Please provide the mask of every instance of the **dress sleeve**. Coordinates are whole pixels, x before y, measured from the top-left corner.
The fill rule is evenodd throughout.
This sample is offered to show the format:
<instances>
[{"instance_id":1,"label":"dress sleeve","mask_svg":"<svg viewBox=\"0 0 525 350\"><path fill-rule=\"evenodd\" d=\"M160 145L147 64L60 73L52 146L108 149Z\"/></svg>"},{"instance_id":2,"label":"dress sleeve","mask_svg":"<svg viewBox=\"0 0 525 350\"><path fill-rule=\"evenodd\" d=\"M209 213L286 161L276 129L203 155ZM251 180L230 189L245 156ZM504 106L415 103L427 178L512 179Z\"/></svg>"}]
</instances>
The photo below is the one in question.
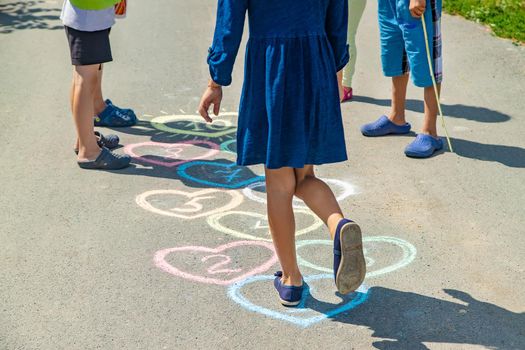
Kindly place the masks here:
<instances>
[{"instance_id":1,"label":"dress sleeve","mask_svg":"<svg viewBox=\"0 0 525 350\"><path fill-rule=\"evenodd\" d=\"M231 84L233 68L238 51L242 38L244 27L245 17L248 5L248 0L219 0L218 5L216 25L214 37L212 45L209 50L208 61L211 78L218 84L223 86L227 86Z\"/></svg>"},{"instance_id":2,"label":"dress sleeve","mask_svg":"<svg viewBox=\"0 0 525 350\"><path fill-rule=\"evenodd\" d=\"M348 11L348 0L329 0L326 23L326 32L334 54L337 71L339 71L345 67L349 60L349 47L347 43L348 19L349 12Z\"/></svg>"}]
</instances>

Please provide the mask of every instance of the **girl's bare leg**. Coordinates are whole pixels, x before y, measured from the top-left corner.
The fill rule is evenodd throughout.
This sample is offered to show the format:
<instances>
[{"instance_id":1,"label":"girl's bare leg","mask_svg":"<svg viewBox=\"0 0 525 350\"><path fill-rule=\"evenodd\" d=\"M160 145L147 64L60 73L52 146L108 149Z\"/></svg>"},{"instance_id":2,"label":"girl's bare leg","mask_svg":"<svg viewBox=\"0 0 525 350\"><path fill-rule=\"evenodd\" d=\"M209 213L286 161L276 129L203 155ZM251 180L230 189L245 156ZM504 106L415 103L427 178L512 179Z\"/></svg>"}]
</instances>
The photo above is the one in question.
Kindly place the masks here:
<instances>
[{"instance_id":1,"label":"girl's bare leg","mask_svg":"<svg viewBox=\"0 0 525 350\"><path fill-rule=\"evenodd\" d=\"M343 71L339 71L337 74L338 86L339 95L339 99L342 100L343 98L344 93L343 88Z\"/></svg>"},{"instance_id":2,"label":"girl's bare leg","mask_svg":"<svg viewBox=\"0 0 525 350\"><path fill-rule=\"evenodd\" d=\"M340 220L343 219L343 214L335 196L327 184L315 176L313 165L308 165L300 169L294 169L296 182L296 186L295 195L304 201L307 206L328 226L331 237L333 239L335 235L335 231Z\"/></svg>"},{"instance_id":3,"label":"girl's bare leg","mask_svg":"<svg viewBox=\"0 0 525 350\"><path fill-rule=\"evenodd\" d=\"M295 176L293 168L282 168L275 170L265 169L266 181L268 220L273 241L283 271L282 283L287 285L302 286L302 277L297 262L295 243L295 223L292 202L296 186Z\"/></svg>"},{"instance_id":4,"label":"girl's bare leg","mask_svg":"<svg viewBox=\"0 0 525 350\"><path fill-rule=\"evenodd\" d=\"M354 223L345 223L342 227L340 232L339 241L334 243L334 250L337 242L339 245L339 263L336 275L336 285L340 293L346 294L355 290L359 287L365 278L366 270L365 258L363 252L361 231L358 225ZM316 213L328 226L332 240L334 238L338 223L344 218L342 212L333 193L326 183L315 177L313 166L306 166L301 169L295 169L296 179L296 195L304 201L310 209ZM334 263L336 257L334 254Z\"/></svg>"}]
</instances>

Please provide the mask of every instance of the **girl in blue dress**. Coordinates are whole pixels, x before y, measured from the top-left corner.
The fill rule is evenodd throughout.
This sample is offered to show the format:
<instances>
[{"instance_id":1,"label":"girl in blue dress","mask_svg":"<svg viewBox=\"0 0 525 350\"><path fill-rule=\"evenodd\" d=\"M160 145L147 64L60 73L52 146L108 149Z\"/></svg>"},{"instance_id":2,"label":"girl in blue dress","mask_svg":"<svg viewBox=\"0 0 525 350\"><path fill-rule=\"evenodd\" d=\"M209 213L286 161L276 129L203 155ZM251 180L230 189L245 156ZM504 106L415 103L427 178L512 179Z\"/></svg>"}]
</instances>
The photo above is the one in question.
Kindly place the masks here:
<instances>
[{"instance_id":1,"label":"girl in blue dress","mask_svg":"<svg viewBox=\"0 0 525 350\"><path fill-rule=\"evenodd\" d=\"M207 111L213 103L213 113L218 117L222 95L222 86L230 86L233 67L243 34L246 13L248 13L250 37L247 44L245 60L245 77L240 105L237 138L238 165L265 164L268 218L273 241L283 270L277 272L274 284L283 305L292 306L299 304L303 290L303 279L297 263L295 244L295 224L292 201L294 195L303 200L309 208L325 222L334 241L334 276L338 290L345 294L356 290L365 277L365 264L360 227L355 223L345 219L334 195L329 187L314 174L314 165L339 162L347 160L336 73L344 67L349 59L347 40L348 0L219 0L215 34L208 58L211 79L200 103L199 112L207 122L213 122Z\"/></svg>"}]
</instances>

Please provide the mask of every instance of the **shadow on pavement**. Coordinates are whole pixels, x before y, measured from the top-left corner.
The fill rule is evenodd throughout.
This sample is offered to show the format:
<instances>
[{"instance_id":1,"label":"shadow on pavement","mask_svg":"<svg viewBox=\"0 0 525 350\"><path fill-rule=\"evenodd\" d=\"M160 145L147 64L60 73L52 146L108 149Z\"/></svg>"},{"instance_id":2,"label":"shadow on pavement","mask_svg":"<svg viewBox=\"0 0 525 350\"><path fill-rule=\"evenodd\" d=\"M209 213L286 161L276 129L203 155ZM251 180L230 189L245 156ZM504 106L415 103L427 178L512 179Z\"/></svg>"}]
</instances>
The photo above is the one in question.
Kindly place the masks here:
<instances>
[{"instance_id":1,"label":"shadow on pavement","mask_svg":"<svg viewBox=\"0 0 525 350\"><path fill-rule=\"evenodd\" d=\"M225 130L226 134L219 137L205 136L205 130L208 130L212 134L214 130L206 129L207 125L205 122L183 121L175 121L164 124L173 130L169 132L155 128L149 120L139 120L135 126L123 128L120 127L116 128L110 127L106 128L131 135L142 136L149 137L151 142L177 143L175 142L202 140L215 142L219 144L228 141L236 139L236 127L229 127ZM199 135L190 134L193 133L199 133Z\"/></svg>"},{"instance_id":2,"label":"shadow on pavement","mask_svg":"<svg viewBox=\"0 0 525 350\"><path fill-rule=\"evenodd\" d=\"M113 173L121 175L146 176L150 177L180 180L185 186L193 188L213 188L229 190L232 189L242 189L254 183L264 181L264 177L256 174L247 167L241 166L237 166L235 162L225 159L202 160L190 161L184 163L173 167L164 166L141 161L133 158L131 166L123 170L113 171ZM155 156L154 160L168 161L166 158ZM253 190L258 192L265 191L258 187Z\"/></svg>"},{"instance_id":3,"label":"shadow on pavement","mask_svg":"<svg viewBox=\"0 0 525 350\"><path fill-rule=\"evenodd\" d=\"M518 147L501 145L485 144L459 139L452 138L451 140L455 153L462 157L500 163L506 166L516 168L525 168L525 149Z\"/></svg>"},{"instance_id":4,"label":"shadow on pavement","mask_svg":"<svg viewBox=\"0 0 525 350\"><path fill-rule=\"evenodd\" d=\"M452 105L442 104L443 115L451 117L459 118L486 123L496 123L505 122L511 119L509 115L493 110L484 107L468 106L460 104L456 104ZM380 99L364 96L354 96L352 101L365 103L388 107L390 107L391 103L390 99ZM406 104L406 109L420 113L424 113L424 105L423 101L410 99L407 99Z\"/></svg>"},{"instance_id":5,"label":"shadow on pavement","mask_svg":"<svg viewBox=\"0 0 525 350\"><path fill-rule=\"evenodd\" d=\"M202 121L186 120L177 120L163 124L157 128L149 121L140 120L134 127L126 128L113 128L120 132L140 136L150 137L150 142L163 143L169 148L162 150L164 154L156 154L150 150L151 154L147 151L136 156L132 155L132 165L128 168L114 172L123 175L134 175L179 180L187 187L202 188L239 189L264 180L264 177L256 174L247 167L237 166L235 161L220 158L220 153L211 159L189 158L183 156L184 148L178 149L176 144L191 144L195 149L210 150L210 146L216 147L217 151L221 151L223 156L235 153L236 126L213 126ZM146 145L141 146L165 147L159 144Z\"/></svg>"},{"instance_id":6,"label":"shadow on pavement","mask_svg":"<svg viewBox=\"0 0 525 350\"><path fill-rule=\"evenodd\" d=\"M129 128L118 128L119 132L135 135L149 137L151 141L170 144L197 141L205 141L215 143L224 150L235 153L235 128L224 130L228 132L220 137L206 136L203 130L207 127L205 122L184 122L178 121L165 124L170 128L170 132L157 129L148 121L140 120L136 126ZM455 138L451 138L455 153L461 157L499 163L506 166L516 168L525 168L525 149L519 147L493 144L486 144ZM176 179L180 179L177 175L177 169L163 167L158 165L141 162L136 159L135 163L148 166L148 169L136 167L124 172L118 172L124 174L130 171L137 175ZM176 159L155 155L144 155L143 158L147 158L161 162L172 162ZM238 167L231 166L232 171L241 173L249 178L255 177L255 174L247 174ZM234 164L224 159L217 161L221 167L227 167L222 164ZM447 152L447 145L444 150L437 152L434 156ZM194 182L193 187L205 187L203 182L197 186ZM202 177L211 176L203 170ZM211 187L215 187L213 181L209 183ZM187 179L181 179L186 183L190 184ZM193 135L192 132L198 132L200 135ZM196 145L197 148L205 145ZM209 130L211 135L214 130Z\"/></svg>"},{"instance_id":7,"label":"shadow on pavement","mask_svg":"<svg viewBox=\"0 0 525 350\"><path fill-rule=\"evenodd\" d=\"M368 292L368 299L366 303L352 310L334 317L332 321L367 327L374 332L371 336L386 339L374 342L373 346L377 349L392 350L419 350L428 349L424 342L479 345L492 349L512 350L525 349L525 313L515 313L493 304L477 300L465 292L451 289L443 290L449 295L458 300L458 302L452 302L408 292L399 291L381 287L371 287ZM334 307L333 304L322 302L310 296L305 307L321 312ZM355 294L347 296L339 295L345 302L349 301Z\"/></svg>"},{"instance_id":8,"label":"shadow on pavement","mask_svg":"<svg viewBox=\"0 0 525 350\"><path fill-rule=\"evenodd\" d=\"M15 30L30 29L47 29L52 30L63 29L63 25L59 21L60 9L50 7L45 1L40 0L38 1L26 1L4 2L0 3L0 34L8 34L14 32Z\"/></svg>"}]
</instances>

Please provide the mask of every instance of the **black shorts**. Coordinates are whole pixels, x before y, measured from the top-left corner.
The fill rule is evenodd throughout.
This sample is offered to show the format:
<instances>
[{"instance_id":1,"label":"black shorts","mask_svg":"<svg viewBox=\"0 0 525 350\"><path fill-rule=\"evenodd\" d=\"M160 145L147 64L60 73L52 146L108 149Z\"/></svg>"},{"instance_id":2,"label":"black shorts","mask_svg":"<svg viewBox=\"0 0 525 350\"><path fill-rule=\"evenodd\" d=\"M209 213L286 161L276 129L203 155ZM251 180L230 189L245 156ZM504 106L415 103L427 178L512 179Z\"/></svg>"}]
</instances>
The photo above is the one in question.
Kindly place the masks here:
<instances>
[{"instance_id":1,"label":"black shorts","mask_svg":"<svg viewBox=\"0 0 525 350\"><path fill-rule=\"evenodd\" d=\"M79 65L87 65L100 64L112 61L112 56L109 36L111 28L99 31L91 32L81 31L65 26L65 31L69 44L72 64L76 66Z\"/></svg>"}]
</instances>

